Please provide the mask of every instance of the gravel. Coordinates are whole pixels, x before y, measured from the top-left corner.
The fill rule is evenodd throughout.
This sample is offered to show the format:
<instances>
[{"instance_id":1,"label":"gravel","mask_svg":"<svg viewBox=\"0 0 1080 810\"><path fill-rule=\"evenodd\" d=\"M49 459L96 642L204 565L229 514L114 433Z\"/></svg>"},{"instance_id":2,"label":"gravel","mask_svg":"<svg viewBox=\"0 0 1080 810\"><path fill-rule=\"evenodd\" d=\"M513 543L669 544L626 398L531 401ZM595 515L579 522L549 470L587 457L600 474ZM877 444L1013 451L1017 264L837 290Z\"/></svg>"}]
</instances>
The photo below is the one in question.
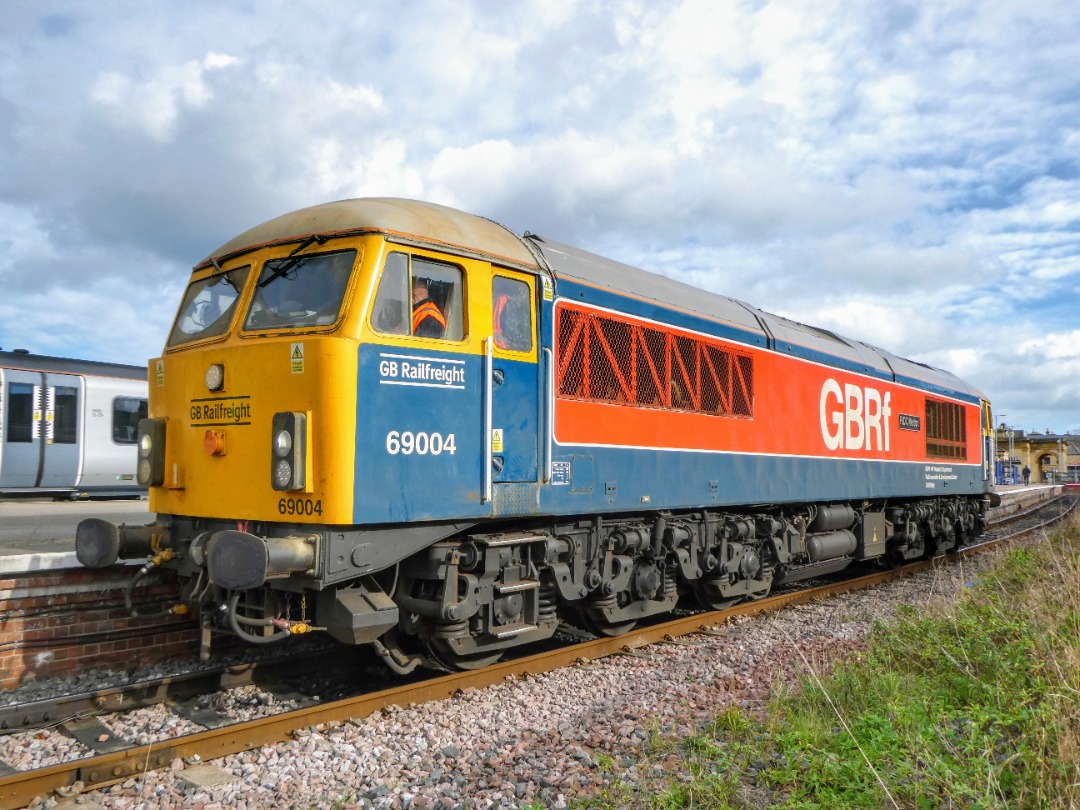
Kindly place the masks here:
<instances>
[{"instance_id":1,"label":"gravel","mask_svg":"<svg viewBox=\"0 0 1080 810\"><path fill-rule=\"evenodd\" d=\"M279 652L270 646L256 646L252 645L226 654L216 654L213 661L203 662L193 658L181 666L174 662L155 664L124 670L91 668L77 675L63 678L54 677L42 678L31 677L14 689L0 690L0 705L7 706L47 699L58 694L89 693L124 686L155 679L164 675L209 671L223 667L236 667L276 658ZM297 640L293 647L298 653L305 650L314 651L325 649L328 645L315 635Z\"/></svg>"},{"instance_id":2,"label":"gravel","mask_svg":"<svg viewBox=\"0 0 1080 810\"><path fill-rule=\"evenodd\" d=\"M316 807L433 809L535 806L562 807L619 779L624 785L641 785L652 777L682 772L678 757L661 754L649 743L666 736L691 734L732 704L750 712L764 708L774 687L859 649L874 620L891 617L899 604L919 604L953 593L973 581L992 554L983 554L882 586L763 616L735 619L714 635L695 635L686 643L655 644L637 655L623 655L546 674L510 680L482 690L467 690L450 699L383 711L359 720L297 732L292 740L217 760L212 764L233 778L226 784L202 788L193 782L196 763L175 761L173 767L78 797L107 809ZM102 720L118 734L143 742L186 733L186 722L158 707ZM49 745L67 746L65 757L75 756L72 741L52 732L1 737L0 758L22 769ZM215 709L244 719L289 707L249 686L216 700ZM54 807L55 797L37 799L31 807Z\"/></svg>"}]
</instances>

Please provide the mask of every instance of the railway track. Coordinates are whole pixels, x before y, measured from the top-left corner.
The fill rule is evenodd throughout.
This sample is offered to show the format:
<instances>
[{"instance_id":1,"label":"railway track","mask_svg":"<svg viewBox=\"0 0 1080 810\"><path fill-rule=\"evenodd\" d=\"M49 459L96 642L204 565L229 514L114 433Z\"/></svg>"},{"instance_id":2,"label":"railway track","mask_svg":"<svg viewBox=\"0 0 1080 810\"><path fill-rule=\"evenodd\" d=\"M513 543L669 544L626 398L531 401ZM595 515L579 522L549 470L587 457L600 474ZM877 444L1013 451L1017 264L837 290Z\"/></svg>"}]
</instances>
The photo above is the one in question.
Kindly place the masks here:
<instances>
[{"instance_id":1,"label":"railway track","mask_svg":"<svg viewBox=\"0 0 1080 810\"><path fill-rule=\"evenodd\" d=\"M497 664L482 670L450 674L403 684L396 678L391 685L339 700L321 701L294 695L298 709L238 723L217 713L192 711L193 697L202 690L228 688L251 683L285 680L300 667L312 667L310 654L301 661L256 665L132 685L133 689L117 689L0 709L0 726L11 730L66 723L68 732L97 752L93 756L42 768L0 775L0 808L22 808L35 797L53 792L71 795L83 790L102 788L152 770L168 767L176 758L210 760L288 739L296 730L363 717L388 706L427 702L450 697L460 690L487 686L511 678L540 673L617 654L630 654L646 645L665 642L678 643L681 637L699 633L714 634L729 619L805 603L872 586L921 571L940 563L936 559L779 595L716 612L696 613L638 629L618 637L593 639ZM165 701L179 714L206 730L148 744L137 744L114 737L94 716L104 712ZM963 549L958 557L984 551L1063 521L1076 506L1077 497L1067 495L994 523L981 543Z\"/></svg>"}]
</instances>

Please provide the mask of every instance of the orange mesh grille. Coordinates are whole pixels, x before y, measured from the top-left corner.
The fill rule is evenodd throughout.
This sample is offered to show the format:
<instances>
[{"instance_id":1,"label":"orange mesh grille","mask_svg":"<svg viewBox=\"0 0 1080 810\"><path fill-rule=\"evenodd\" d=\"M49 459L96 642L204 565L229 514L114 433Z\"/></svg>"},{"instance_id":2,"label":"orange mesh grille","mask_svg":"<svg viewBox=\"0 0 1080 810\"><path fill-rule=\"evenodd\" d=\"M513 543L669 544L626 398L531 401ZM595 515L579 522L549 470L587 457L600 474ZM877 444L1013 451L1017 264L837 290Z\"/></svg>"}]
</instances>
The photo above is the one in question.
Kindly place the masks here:
<instances>
[{"instance_id":1,"label":"orange mesh grille","mask_svg":"<svg viewBox=\"0 0 1080 810\"><path fill-rule=\"evenodd\" d=\"M966 420L963 406L957 404L927 399L925 412L926 418L926 453L928 457L948 459L966 459Z\"/></svg>"},{"instance_id":2,"label":"orange mesh grille","mask_svg":"<svg viewBox=\"0 0 1080 810\"><path fill-rule=\"evenodd\" d=\"M700 339L650 328L628 320L571 307L559 307L557 327L558 369L558 393L559 397L725 416L753 416L753 361L751 355Z\"/></svg>"}]
</instances>

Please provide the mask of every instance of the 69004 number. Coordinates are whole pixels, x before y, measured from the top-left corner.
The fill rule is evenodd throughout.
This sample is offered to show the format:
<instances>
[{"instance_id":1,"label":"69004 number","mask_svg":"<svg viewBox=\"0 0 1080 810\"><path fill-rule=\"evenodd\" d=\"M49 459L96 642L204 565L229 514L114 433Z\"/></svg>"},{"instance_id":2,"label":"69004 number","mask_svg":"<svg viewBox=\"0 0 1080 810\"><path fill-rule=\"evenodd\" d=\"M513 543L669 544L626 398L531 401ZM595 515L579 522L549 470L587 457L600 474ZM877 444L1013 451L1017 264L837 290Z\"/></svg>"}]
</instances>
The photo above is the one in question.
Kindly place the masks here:
<instances>
[{"instance_id":1,"label":"69004 number","mask_svg":"<svg viewBox=\"0 0 1080 810\"><path fill-rule=\"evenodd\" d=\"M278 504L279 514L284 515L306 516L323 515L323 507L321 499L316 500L307 498L302 499L292 498L280 498Z\"/></svg>"},{"instance_id":2,"label":"69004 number","mask_svg":"<svg viewBox=\"0 0 1080 810\"><path fill-rule=\"evenodd\" d=\"M386 437L386 449L389 455L408 455L439 455L446 453L453 455L456 451L455 434L451 433L445 435L435 432L390 431Z\"/></svg>"}]
</instances>

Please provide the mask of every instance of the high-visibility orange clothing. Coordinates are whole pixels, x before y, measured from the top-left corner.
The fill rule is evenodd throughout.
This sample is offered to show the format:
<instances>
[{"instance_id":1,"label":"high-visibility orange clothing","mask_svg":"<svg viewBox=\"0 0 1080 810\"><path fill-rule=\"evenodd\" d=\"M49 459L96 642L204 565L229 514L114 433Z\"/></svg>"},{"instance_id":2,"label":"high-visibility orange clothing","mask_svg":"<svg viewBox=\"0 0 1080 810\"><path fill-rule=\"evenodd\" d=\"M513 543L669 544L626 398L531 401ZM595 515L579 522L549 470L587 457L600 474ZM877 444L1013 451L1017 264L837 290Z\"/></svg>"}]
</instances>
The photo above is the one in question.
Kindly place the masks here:
<instances>
[{"instance_id":1,"label":"high-visibility orange clothing","mask_svg":"<svg viewBox=\"0 0 1080 810\"><path fill-rule=\"evenodd\" d=\"M446 327L446 320L441 311L430 299L421 302L414 306L412 321L412 331L414 335L420 334L441 337ZM437 333L431 325L426 325L422 331L420 326L429 318L433 319L439 326Z\"/></svg>"},{"instance_id":2,"label":"high-visibility orange clothing","mask_svg":"<svg viewBox=\"0 0 1080 810\"><path fill-rule=\"evenodd\" d=\"M504 294L499 296L493 309L493 317L494 337L496 345L501 348L508 348L509 341L505 333L502 318L510 297Z\"/></svg>"}]
</instances>

